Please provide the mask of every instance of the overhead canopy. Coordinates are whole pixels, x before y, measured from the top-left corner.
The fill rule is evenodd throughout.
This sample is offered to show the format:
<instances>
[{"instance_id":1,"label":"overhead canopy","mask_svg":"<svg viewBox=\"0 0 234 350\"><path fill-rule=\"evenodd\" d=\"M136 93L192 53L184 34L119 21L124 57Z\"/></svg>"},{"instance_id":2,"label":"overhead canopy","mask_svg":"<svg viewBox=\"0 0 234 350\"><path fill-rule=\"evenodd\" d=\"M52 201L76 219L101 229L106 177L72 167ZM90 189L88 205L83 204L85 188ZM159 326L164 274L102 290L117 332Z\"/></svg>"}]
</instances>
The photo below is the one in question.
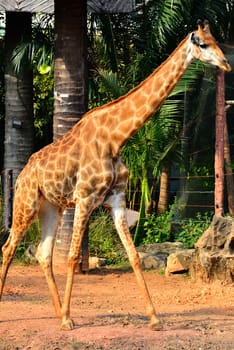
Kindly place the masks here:
<instances>
[{"instance_id":1,"label":"overhead canopy","mask_svg":"<svg viewBox=\"0 0 234 350\"><path fill-rule=\"evenodd\" d=\"M46 13L54 13L54 0L0 0L0 11L7 11L24 12L39 13L37 12ZM87 5L88 11L92 12L101 13L124 13L131 12L135 10L135 0L87 0Z\"/></svg>"}]
</instances>

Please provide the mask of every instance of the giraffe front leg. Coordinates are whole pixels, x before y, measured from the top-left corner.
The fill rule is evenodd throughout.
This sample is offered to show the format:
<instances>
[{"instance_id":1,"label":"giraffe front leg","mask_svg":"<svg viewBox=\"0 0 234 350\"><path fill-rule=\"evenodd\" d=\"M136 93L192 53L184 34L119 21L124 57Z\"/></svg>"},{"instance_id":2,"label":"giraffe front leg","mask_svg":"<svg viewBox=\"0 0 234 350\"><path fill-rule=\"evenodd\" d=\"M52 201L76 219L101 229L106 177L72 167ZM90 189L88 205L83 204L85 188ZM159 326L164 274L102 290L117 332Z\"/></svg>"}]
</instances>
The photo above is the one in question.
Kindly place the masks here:
<instances>
[{"instance_id":1,"label":"giraffe front leg","mask_svg":"<svg viewBox=\"0 0 234 350\"><path fill-rule=\"evenodd\" d=\"M108 206L107 207L111 208L111 212L114 220L117 231L123 244L125 248L130 262L133 269L134 270L138 285L144 298L146 306L146 312L150 320L150 328L153 330L162 330L162 324L157 316L146 284L142 271L140 259L137 251L134 244L129 230L127 225L125 209L124 194L117 194L107 198L109 199L104 203Z\"/></svg>"},{"instance_id":2,"label":"giraffe front leg","mask_svg":"<svg viewBox=\"0 0 234 350\"><path fill-rule=\"evenodd\" d=\"M79 204L76 205L74 219L74 223L72 240L70 249L68 257L67 272L67 278L63 302L61 310L62 315L62 319L61 330L70 330L74 328L75 324L70 315L70 308L71 296L74 278L75 271L77 267L79 260L81 245L84 233L86 229L88 222L90 214L89 205L90 199L84 200L79 199Z\"/></svg>"},{"instance_id":3,"label":"giraffe front leg","mask_svg":"<svg viewBox=\"0 0 234 350\"><path fill-rule=\"evenodd\" d=\"M74 278L75 271L78 263L78 259L79 253L77 257L68 256L68 261L67 278L64 299L61 311L62 318L61 329L64 330L70 330L74 329L75 324L73 320L70 315L70 308L71 296Z\"/></svg>"}]
</instances>

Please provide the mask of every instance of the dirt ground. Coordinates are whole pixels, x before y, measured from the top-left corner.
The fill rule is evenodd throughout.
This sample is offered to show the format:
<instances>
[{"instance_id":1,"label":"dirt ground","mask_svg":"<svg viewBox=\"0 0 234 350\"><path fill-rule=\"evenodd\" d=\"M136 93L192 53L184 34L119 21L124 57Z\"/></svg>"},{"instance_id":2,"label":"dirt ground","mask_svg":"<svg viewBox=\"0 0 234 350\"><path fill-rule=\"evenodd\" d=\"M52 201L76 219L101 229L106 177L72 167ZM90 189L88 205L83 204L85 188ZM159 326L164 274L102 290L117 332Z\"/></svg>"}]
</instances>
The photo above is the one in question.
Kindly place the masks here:
<instances>
[{"instance_id":1,"label":"dirt ground","mask_svg":"<svg viewBox=\"0 0 234 350\"><path fill-rule=\"evenodd\" d=\"M82 349L135 350L147 349L186 350L230 350L234 349L234 285L225 285L219 282L208 284L193 282L188 277L181 275L168 277L162 276L156 271L144 272L146 280L154 303L160 317L164 324L164 329L160 331L151 331L148 326L144 311L143 301L139 293L133 273L112 269L104 269L92 271L87 275L76 275L72 300L71 313L76 325L75 329L71 331L60 331L60 321L55 316L47 286L42 272L38 266L22 266L14 265L10 267L4 294L0 307L0 350L11 350L31 349L36 350L63 350ZM56 268L56 275L60 291L62 291L65 283L65 273L63 268Z\"/></svg>"}]
</instances>

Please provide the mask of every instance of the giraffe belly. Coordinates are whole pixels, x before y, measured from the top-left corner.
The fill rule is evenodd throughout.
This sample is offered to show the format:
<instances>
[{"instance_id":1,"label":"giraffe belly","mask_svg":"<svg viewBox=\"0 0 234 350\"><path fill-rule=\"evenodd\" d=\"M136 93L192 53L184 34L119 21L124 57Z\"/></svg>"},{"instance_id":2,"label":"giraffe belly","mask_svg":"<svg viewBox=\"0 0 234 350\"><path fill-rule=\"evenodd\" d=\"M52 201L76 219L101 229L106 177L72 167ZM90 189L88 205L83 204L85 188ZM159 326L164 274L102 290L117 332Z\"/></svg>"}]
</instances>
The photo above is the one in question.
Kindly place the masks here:
<instances>
[{"instance_id":1,"label":"giraffe belly","mask_svg":"<svg viewBox=\"0 0 234 350\"><path fill-rule=\"evenodd\" d=\"M66 195L66 196L60 193L47 193L44 197L52 204L55 206L62 208L69 207L74 207L75 205L75 203L71 197Z\"/></svg>"},{"instance_id":2,"label":"giraffe belly","mask_svg":"<svg viewBox=\"0 0 234 350\"><path fill-rule=\"evenodd\" d=\"M73 207L75 206L74 197L73 199L74 190L71 179L65 179L62 183L60 182L53 181L45 183L40 189L44 197L52 204L56 206L62 208L69 207Z\"/></svg>"}]
</instances>

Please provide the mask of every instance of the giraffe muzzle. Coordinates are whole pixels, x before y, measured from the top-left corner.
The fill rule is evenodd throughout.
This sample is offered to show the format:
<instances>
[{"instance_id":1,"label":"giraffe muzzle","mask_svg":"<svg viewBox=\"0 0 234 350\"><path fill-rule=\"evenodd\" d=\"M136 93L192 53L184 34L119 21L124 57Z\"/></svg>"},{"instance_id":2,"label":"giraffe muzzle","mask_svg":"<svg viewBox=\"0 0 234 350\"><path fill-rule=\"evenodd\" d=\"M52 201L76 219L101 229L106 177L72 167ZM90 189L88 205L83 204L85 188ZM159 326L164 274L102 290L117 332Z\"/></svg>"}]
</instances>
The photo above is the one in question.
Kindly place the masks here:
<instances>
[{"instance_id":1,"label":"giraffe muzzle","mask_svg":"<svg viewBox=\"0 0 234 350\"><path fill-rule=\"evenodd\" d=\"M227 59L225 58L224 57L222 64L221 62L220 68L224 70L226 72L230 72L232 69Z\"/></svg>"}]
</instances>

